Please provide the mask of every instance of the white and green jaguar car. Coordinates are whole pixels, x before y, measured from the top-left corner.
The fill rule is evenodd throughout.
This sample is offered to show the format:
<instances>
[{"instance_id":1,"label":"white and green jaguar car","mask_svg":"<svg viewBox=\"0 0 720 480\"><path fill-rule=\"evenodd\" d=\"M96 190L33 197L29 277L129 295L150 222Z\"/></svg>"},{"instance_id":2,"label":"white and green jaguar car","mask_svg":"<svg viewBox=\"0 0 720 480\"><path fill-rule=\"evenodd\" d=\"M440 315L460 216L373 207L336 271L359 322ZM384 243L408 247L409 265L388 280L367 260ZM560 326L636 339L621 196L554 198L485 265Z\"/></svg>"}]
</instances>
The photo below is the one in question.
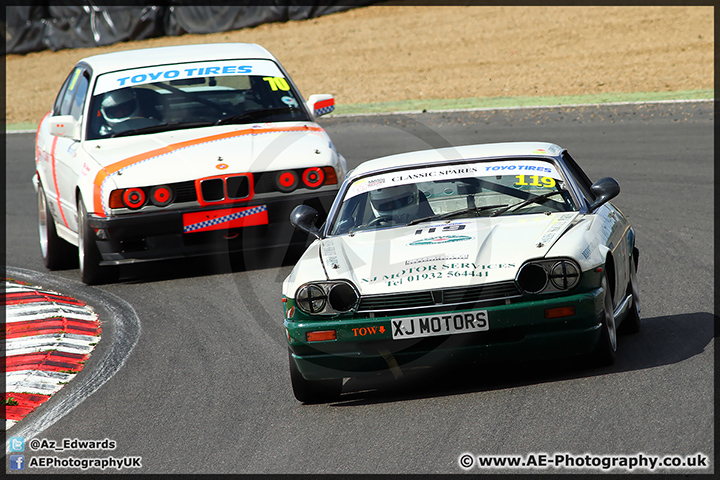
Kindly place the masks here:
<instances>
[{"instance_id":1,"label":"white and green jaguar car","mask_svg":"<svg viewBox=\"0 0 720 480\"><path fill-rule=\"evenodd\" d=\"M621 190L612 177L592 182L565 149L551 143L515 142L455 147L393 155L365 162L348 174L323 226L316 225L318 213L307 204L294 209L290 222L316 238L283 283L284 324L289 344L290 373L296 399L306 402L333 400L340 396L343 378L373 375L389 371L398 374L406 370L505 359L532 359L557 356L588 356L600 364L611 364L616 357L618 328L634 333L640 326L637 271L639 253L633 228L611 201Z\"/></svg>"}]
</instances>

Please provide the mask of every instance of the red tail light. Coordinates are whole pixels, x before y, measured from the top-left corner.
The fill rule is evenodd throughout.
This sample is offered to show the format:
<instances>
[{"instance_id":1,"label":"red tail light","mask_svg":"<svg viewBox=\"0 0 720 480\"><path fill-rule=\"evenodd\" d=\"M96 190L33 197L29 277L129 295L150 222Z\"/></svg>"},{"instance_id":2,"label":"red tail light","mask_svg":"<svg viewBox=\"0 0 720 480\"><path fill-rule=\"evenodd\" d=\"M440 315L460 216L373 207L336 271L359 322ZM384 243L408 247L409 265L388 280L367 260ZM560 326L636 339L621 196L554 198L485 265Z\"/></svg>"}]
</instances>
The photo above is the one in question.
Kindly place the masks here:
<instances>
[{"instance_id":1,"label":"red tail light","mask_svg":"<svg viewBox=\"0 0 720 480\"><path fill-rule=\"evenodd\" d=\"M162 185L153 187L150 193L150 199L154 205L160 207L164 207L170 204L173 200L173 194L172 189L166 185Z\"/></svg>"},{"instance_id":2,"label":"red tail light","mask_svg":"<svg viewBox=\"0 0 720 480\"><path fill-rule=\"evenodd\" d=\"M128 208L135 209L141 208L145 203L146 197L145 193L142 189L138 188L132 188L124 191L123 196L123 202Z\"/></svg>"},{"instance_id":3,"label":"red tail light","mask_svg":"<svg viewBox=\"0 0 720 480\"><path fill-rule=\"evenodd\" d=\"M304 171L302 175L303 183L309 188L316 188L321 187L325 179L325 174L324 170L318 167L313 168L309 168Z\"/></svg>"},{"instance_id":4,"label":"red tail light","mask_svg":"<svg viewBox=\"0 0 720 480\"><path fill-rule=\"evenodd\" d=\"M299 181L297 176L294 171L281 171L276 176L276 185L278 189L283 192L290 192L294 190L298 185Z\"/></svg>"}]
</instances>

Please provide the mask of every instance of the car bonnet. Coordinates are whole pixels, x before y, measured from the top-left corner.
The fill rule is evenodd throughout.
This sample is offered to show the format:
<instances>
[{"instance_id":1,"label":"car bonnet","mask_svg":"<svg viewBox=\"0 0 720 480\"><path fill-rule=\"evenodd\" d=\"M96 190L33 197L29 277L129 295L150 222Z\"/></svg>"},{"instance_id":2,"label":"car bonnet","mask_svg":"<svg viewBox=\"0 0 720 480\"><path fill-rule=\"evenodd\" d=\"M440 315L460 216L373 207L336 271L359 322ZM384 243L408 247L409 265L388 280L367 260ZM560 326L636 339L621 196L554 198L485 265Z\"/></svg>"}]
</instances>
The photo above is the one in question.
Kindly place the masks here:
<instances>
[{"instance_id":1,"label":"car bonnet","mask_svg":"<svg viewBox=\"0 0 720 480\"><path fill-rule=\"evenodd\" d=\"M235 172L273 170L326 164L332 148L328 137L322 128L312 123L296 122L285 123L214 127L123 137L87 142L87 151L116 183L126 186L141 186L158 182L176 182Z\"/></svg>"},{"instance_id":2,"label":"car bonnet","mask_svg":"<svg viewBox=\"0 0 720 480\"><path fill-rule=\"evenodd\" d=\"M514 279L520 266L528 259L543 257L577 216L577 212L474 219L422 224L413 226L358 232L353 235L334 236L322 240L320 249L327 276L331 279L350 279L363 295L382 294L506 281Z\"/></svg>"},{"instance_id":3,"label":"car bonnet","mask_svg":"<svg viewBox=\"0 0 720 480\"><path fill-rule=\"evenodd\" d=\"M117 138L91 142L87 142L86 150L98 163L100 167L93 180L96 191L102 192L96 197L103 205L95 205L96 211L102 210L108 212L107 199L112 188L127 188L179 182L230 174L329 165L335 153L328 136L322 128L312 123L288 122L279 124L263 124L226 127L214 127Z\"/></svg>"}]
</instances>

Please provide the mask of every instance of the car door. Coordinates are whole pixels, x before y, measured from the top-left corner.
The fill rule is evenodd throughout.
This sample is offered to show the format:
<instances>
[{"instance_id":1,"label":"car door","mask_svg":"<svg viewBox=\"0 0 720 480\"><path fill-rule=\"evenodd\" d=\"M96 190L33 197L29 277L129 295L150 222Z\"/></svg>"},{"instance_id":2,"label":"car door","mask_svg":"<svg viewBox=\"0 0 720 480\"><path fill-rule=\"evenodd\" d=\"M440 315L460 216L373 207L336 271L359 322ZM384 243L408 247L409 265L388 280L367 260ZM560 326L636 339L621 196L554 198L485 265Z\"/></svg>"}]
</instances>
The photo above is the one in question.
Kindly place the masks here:
<instances>
[{"instance_id":1,"label":"car door","mask_svg":"<svg viewBox=\"0 0 720 480\"><path fill-rule=\"evenodd\" d=\"M605 245L611 250L614 262L615 260L613 297L617 307L617 302L624 297L625 288L629 280L629 256L631 252L628 245L628 238L629 224L623 215L615 206L608 202L594 212L602 223L602 229ZM588 205L596 199L591 189L592 182L566 150L562 155L562 159L566 167L570 172L577 186Z\"/></svg>"},{"instance_id":2,"label":"car door","mask_svg":"<svg viewBox=\"0 0 720 480\"><path fill-rule=\"evenodd\" d=\"M82 161L78 156L81 140L62 137L53 136L51 161L53 166L53 180L55 185L58 205L61 214L59 220L65 227L77 232L77 223L75 190L82 165ZM90 73L84 68L78 65L70 75L56 105L59 110L54 110L53 115L71 115L82 125L84 108L90 80ZM81 136L84 128L80 128Z\"/></svg>"}]
</instances>

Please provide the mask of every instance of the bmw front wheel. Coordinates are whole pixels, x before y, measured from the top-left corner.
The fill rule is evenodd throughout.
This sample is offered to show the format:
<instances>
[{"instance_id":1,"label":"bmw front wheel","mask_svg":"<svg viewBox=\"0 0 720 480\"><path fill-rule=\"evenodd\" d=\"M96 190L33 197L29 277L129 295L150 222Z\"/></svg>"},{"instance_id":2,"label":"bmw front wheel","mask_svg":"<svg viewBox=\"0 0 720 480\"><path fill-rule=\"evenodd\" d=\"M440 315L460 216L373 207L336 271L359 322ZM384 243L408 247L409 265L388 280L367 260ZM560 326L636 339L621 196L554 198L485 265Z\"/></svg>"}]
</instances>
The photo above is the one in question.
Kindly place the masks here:
<instances>
[{"instance_id":1,"label":"bmw front wheel","mask_svg":"<svg viewBox=\"0 0 720 480\"><path fill-rule=\"evenodd\" d=\"M39 241L44 264L49 270L55 270L72 267L75 256L73 246L58 236L53 217L48 208L47 199L42 185L39 185L37 191L38 219L38 227Z\"/></svg>"}]
</instances>

